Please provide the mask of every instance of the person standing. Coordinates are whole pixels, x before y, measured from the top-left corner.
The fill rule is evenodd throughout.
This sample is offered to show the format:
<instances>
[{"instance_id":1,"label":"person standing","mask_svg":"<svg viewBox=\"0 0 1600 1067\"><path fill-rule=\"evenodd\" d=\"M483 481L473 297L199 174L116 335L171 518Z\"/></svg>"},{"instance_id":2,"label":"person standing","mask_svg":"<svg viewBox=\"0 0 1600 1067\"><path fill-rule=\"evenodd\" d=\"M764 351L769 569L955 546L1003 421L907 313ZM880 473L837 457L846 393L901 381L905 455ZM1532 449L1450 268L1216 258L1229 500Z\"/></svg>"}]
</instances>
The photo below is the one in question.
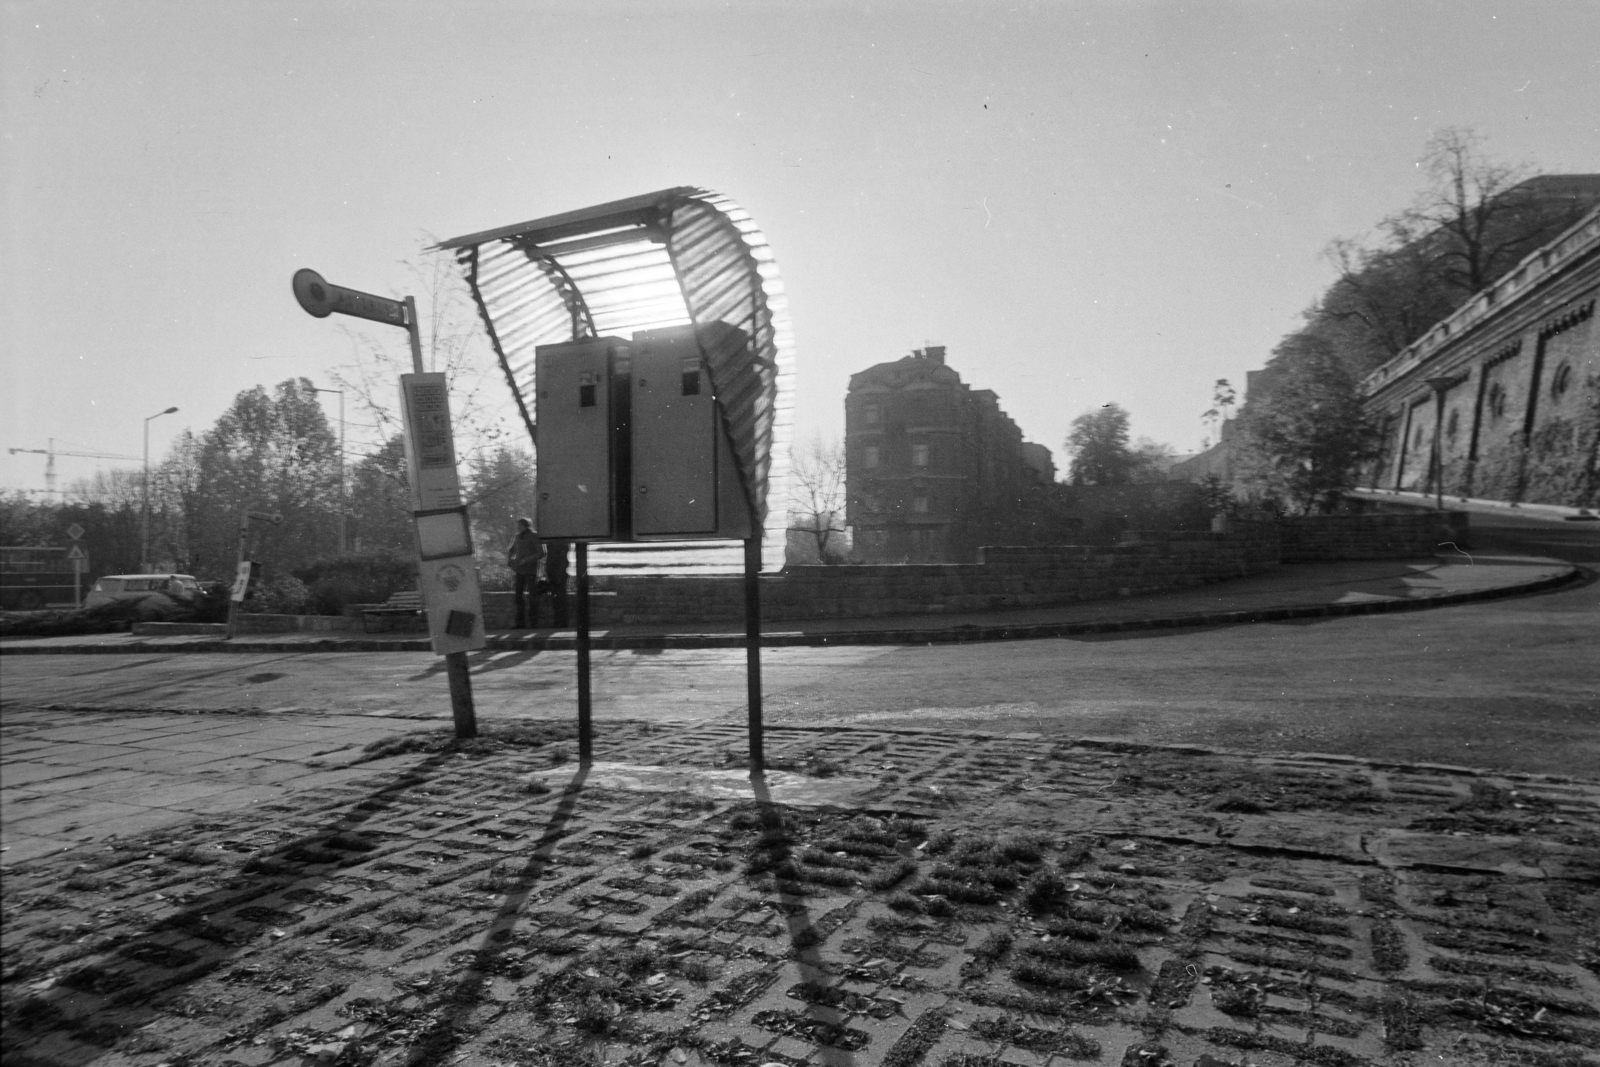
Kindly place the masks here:
<instances>
[{"instance_id":1,"label":"person standing","mask_svg":"<svg viewBox=\"0 0 1600 1067\"><path fill-rule=\"evenodd\" d=\"M514 608L514 629L536 628L538 612L538 590L545 557L545 548L534 530L530 518L518 518L518 530L507 552L507 561L514 578L513 600Z\"/></svg>"}]
</instances>

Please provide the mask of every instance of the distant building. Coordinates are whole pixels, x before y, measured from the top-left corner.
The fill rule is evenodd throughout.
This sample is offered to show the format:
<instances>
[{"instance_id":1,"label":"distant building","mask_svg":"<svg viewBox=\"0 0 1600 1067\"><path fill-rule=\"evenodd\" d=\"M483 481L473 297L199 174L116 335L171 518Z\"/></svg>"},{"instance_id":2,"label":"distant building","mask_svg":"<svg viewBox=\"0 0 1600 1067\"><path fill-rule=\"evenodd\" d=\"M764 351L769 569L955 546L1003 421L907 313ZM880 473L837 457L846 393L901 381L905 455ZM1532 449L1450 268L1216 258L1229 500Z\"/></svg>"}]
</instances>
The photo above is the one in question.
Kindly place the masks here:
<instances>
[{"instance_id":1,"label":"distant building","mask_svg":"<svg viewBox=\"0 0 1600 1067\"><path fill-rule=\"evenodd\" d=\"M853 558L865 562L971 562L982 543L994 544L1007 516L1016 514L1029 486L1054 483L1055 467L1048 447L1023 442L1020 429L1000 408L994 391L972 389L946 364L943 346L929 346L897 361L880 364L852 376L846 401L847 520L853 535Z\"/></svg>"},{"instance_id":2,"label":"distant building","mask_svg":"<svg viewBox=\"0 0 1600 1067\"><path fill-rule=\"evenodd\" d=\"M1051 451L1048 447L1038 443L1024 442L1022 446L1023 461L1032 473L1036 484L1049 485L1056 483L1057 471Z\"/></svg>"}]
</instances>

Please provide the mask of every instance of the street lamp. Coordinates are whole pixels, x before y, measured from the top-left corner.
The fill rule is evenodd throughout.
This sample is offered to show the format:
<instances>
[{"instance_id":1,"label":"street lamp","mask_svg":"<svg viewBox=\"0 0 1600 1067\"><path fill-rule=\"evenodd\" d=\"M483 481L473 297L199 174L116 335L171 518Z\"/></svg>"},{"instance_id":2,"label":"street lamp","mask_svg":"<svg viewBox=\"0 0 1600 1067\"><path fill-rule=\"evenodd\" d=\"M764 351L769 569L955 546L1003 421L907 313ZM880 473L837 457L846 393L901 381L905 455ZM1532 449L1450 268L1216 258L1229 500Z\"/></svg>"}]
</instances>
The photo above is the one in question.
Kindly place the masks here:
<instances>
[{"instance_id":1,"label":"street lamp","mask_svg":"<svg viewBox=\"0 0 1600 1067\"><path fill-rule=\"evenodd\" d=\"M144 419L141 531L140 573L149 573L149 555L148 551L149 531L149 423L155 419L178 411L178 407L174 406Z\"/></svg>"},{"instance_id":2,"label":"street lamp","mask_svg":"<svg viewBox=\"0 0 1600 1067\"><path fill-rule=\"evenodd\" d=\"M1441 375L1424 379L1424 383L1433 389L1435 397L1435 423L1433 435L1430 476L1433 481L1436 495L1436 509L1443 511L1443 480L1441 434L1443 419L1445 393L1462 379L1449 375Z\"/></svg>"},{"instance_id":3,"label":"street lamp","mask_svg":"<svg viewBox=\"0 0 1600 1067\"><path fill-rule=\"evenodd\" d=\"M342 556L348 551L347 538L347 515L345 465L345 430L344 391L340 389L326 389L313 387L316 393L336 393L339 397L339 419L340 423L339 446L339 551Z\"/></svg>"}]
</instances>

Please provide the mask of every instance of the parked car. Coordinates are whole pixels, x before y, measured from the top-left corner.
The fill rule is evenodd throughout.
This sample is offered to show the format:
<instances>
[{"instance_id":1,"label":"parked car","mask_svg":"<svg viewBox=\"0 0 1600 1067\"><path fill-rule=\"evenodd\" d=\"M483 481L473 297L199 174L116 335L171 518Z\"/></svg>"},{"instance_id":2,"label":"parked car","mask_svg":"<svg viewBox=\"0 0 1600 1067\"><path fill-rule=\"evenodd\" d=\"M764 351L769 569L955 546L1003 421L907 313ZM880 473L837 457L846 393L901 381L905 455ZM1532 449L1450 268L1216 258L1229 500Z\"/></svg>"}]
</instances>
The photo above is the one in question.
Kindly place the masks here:
<instances>
[{"instance_id":1,"label":"parked car","mask_svg":"<svg viewBox=\"0 0 1600 1067\"><path fill-rule=\"evenodd\" d=\"M84 608L91 608L119 601L143 601L142 608L155 615L193 608L201 602L203 594L200 584L193 576L178 574L125 574L104 576L97 581L84 599Z\"/></svg>"}]
</instances>

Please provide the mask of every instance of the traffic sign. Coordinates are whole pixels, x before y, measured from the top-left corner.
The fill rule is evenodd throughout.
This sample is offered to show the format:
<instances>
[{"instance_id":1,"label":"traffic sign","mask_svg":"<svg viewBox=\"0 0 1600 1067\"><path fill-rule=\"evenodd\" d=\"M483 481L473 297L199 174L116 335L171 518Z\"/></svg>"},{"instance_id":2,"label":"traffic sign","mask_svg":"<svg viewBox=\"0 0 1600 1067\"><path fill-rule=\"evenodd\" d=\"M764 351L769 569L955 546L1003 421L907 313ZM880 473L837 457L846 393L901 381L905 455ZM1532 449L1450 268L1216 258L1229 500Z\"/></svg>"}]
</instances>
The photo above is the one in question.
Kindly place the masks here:
<instances>
[{"instance_id":1,"label":"traffic sign","mask_svg":"<svg viewBox=\"0 0 1600 1067\"><path fill-rule=\"evenodd\" d=\"M74 523L66 529L67 536L75 541L81 539L86 531L79 523ZM72 559L77 557L68 557Z\"/></svg>"},{"instance_id":2,"label":"traffic sign","mask_svg":"<svg viewBox=\"0 0 1600 1067\"><path fill-rule=\"evenodd\" d=\"M73 545L67 554L66 558L70 560L83 560L87 559L87 555L82 547L78 545Z\"/></svg>"},{"instance_id":3,"label":"traffic sign","mask_svg":"<svg viewBox=\"0 0 1600 1067\"><path fill-rule=\"evenodd\" d=\"M315 317L322 318L336 312L401 327L407 327L406 305L402 302L334 285L325 281L315 270L301 269L293 275L292 286L295 297L305 311Z\"/></svg>"}]
</instances>

